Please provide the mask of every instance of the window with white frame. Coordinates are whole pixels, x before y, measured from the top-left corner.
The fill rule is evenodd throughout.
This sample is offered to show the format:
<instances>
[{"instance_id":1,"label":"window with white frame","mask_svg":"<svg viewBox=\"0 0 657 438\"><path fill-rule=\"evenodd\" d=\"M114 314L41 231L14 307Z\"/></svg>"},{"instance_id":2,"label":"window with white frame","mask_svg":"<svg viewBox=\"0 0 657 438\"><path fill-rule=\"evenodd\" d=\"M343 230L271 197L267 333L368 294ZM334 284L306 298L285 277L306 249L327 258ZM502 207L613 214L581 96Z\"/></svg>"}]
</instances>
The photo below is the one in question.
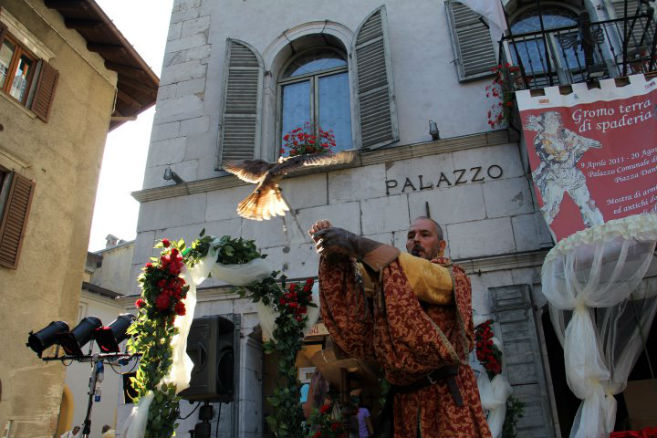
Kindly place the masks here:
<instances>
[{"instance_id":1,"label":"window with white frame","mask_svg":"<svg viewBox=\"0 0 657 438\"><path fill-rule=\"evenodd\" d=\"M350 99L348 69L348 65L344 54L333 48L310 49L294 57L286 67L279 82L281 101L281 138L297 128L310 124L314 130L313 134L319 138L319 129L333 132L336 140L335 150L344 150L352 148Z\"/></svg>"}]
</instances>

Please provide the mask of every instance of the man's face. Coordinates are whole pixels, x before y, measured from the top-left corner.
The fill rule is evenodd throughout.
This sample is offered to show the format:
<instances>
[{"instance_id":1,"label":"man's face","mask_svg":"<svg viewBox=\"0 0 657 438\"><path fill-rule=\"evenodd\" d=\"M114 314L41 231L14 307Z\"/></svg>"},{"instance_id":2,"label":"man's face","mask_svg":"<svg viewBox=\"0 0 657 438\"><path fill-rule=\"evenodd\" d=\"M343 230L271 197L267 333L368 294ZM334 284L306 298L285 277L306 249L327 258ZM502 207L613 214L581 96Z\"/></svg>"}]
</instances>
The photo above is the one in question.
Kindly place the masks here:
<instances>
[{"instance_id":1,"label":"man's face","mask_svg":"<svg viewBox=\"0 0 657 438\"><path fill-rule=\"evenodd\" d=\"M418 219L413 222L408 232L406 247L407 251L416 256L431 260L443 254L446 245L445 241L439 239L435 224L430 219Z\"/></svg>"},{"instance_id":2,"label":"man's face","mask_svg":"<svg viewBox=\"0 0 657 438\"><path fill-rule=\"evenodd\" d=\"M77 434L79 432L80 428L79 426L75 426L72 431L74 433L72 434Z\"/></svg>"}]
</instances>

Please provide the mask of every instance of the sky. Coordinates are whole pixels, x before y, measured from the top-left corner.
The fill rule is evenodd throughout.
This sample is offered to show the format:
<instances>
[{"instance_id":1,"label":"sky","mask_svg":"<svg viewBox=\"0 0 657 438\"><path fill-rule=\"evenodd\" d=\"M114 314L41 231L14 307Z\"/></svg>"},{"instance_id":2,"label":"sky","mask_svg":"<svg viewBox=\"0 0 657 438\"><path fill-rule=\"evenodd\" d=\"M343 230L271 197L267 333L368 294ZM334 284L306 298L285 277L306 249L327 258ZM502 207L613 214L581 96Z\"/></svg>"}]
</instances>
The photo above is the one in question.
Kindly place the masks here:
<instances>
[{"instance_id":1,"label":"sky","mask_svg":"<svg viewBox=\"0 0 657 438\"><path fill-rule=\"evenodd\" d=\"M139 115L136 121L128 121L108 134L100 175L89 242L89 251L96 251L105 248L105 236L112 234L124 240L135 239L139 204L130 194L142 187L145 166L154 112L154 106ZM173 0L95 0L156 74L160 76L163 57Z\"/></svg>"}]
</instances>

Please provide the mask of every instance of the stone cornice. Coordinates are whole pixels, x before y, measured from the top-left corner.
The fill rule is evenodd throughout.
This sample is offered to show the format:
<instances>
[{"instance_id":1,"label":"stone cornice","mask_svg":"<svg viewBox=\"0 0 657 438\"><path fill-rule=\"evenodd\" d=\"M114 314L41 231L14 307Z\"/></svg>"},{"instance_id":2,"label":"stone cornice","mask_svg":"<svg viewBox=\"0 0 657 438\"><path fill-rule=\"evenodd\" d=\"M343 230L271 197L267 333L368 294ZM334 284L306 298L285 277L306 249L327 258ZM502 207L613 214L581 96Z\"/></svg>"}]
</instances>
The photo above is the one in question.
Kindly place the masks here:
<instances>
[{"instance_id":1,"label":"stone cornice","mask_svg":"<svg viewBox=\"0 0 657 438\"><path fill-rule=\"evenodd\" d=\"M511 142L508 131L504 130L490 132L421 143L407 145L369 151L362 151L353 162L346 165L339 165L328 167L326 171L367 166L394 161L416 158L490 146L506 144ZM139 202L146 202L187 195L198 194L240 186L248 184L231 175L223 176L173 185L142 190L133 192L132 196ZM316 173L317 169L305 168L290 173L287 178L298 177Z\"/></svg>"}]
</instances>

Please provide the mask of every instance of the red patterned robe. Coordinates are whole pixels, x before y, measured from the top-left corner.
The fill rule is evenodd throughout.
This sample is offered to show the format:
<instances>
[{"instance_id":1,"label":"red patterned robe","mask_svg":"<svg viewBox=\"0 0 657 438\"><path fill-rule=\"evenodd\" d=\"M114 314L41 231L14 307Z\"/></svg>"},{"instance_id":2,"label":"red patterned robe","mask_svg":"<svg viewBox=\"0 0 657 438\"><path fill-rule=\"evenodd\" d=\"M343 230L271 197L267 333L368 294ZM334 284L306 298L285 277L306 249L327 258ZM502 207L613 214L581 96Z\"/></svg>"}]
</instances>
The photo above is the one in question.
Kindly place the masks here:
<instances>
[{"instance_id":1,"label":"red patterned robe","mask_svg":"<svg viewBox=\"0 0 657 438\"><path fill-rule=\"evenodd\" d=\"M441 269L451 271L453 294L447 305L429 304L418 299L398 258L381 269L372 301L372 310L368 310L362 287L356 279L354 263L347 258L328 259L321 257L319 270L320 304L322 318L336 344L347 353L360 359L376 361L383 367L386 379L394 385L408 385L423 378L432 371L445 365L459 365L458 374L455 378L463 400L461 408L457 405L445 381L410 392L394 394L394 433L396 437L410 438L418 435L424 438L451 437L491 437L481 405L475 377L466 359L474 344L474 332L472 319L470 282L462 269L456 266L448 267L448 259L435 260L446 264ZM426 265L419 275L427 275Z\"/></svg>"}]
</instances>

